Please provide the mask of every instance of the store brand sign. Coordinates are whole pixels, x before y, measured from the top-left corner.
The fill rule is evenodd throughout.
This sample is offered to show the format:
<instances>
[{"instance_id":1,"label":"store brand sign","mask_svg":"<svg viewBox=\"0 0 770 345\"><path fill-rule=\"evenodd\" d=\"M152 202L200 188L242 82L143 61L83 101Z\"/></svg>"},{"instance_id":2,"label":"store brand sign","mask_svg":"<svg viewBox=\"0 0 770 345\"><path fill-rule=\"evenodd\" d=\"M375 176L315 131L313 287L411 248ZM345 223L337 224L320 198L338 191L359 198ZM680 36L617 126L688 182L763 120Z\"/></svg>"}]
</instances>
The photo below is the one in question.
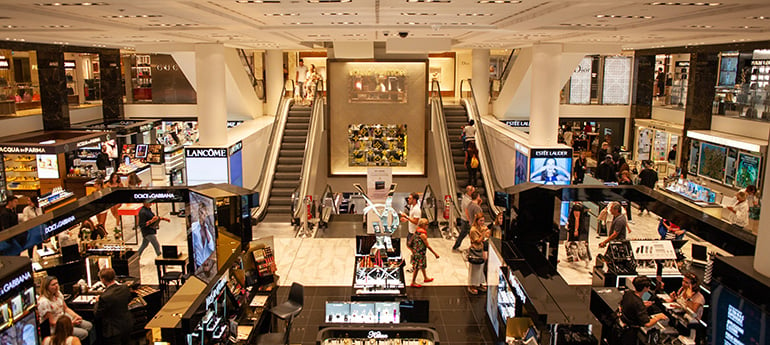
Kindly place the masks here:
<instances>
[{"instance_id":1,"label":"store brand sign","mask_svg":"<svg viewBox=\"0 0 770 345\"><path fill-rule=\"evenodd\" d=\"M24 283L32 278L31 272L25 272L12 279L3 285L1 292L0 290L0 295L4 295L14 290L20 285Z\"/></svg>"},{"instance_id":2,"label":"store brand sign","mask_svg":"<svg viewBox=\"0 0 770 345\"><path fill-rule=\"evenodd\" d=\"M528 120L502 120L503 123L511 127L517 128L530 127L530 121Z\"/></svg>"},{"instance_id":3,"label":"store brand sign","mask_svg":"<svg viewBox=\"0 0 770 345\"><path fill-rule=\"evenodd\" d=\"M103 140L101 139L103 138L98 137L94 138L78 142L76 145L78 148L94 144L99 143Z\"/></svg>"},{"instance_id":4,"label":"store brand sign","mask_svg":"<svg viewBox=\"0 0 770 345\"><path fill-rule=\"evenodd\" d=\"M0 69L1 69L5 70L10 69L9 60L3 58L1 59L0 60Z\"/></svg>"},{"instance_id":5,"label":"store brand sign","mask_svg":"<svg viewBox=\"0 0 770 345\"><path fill-rule=\"evenodd\" d=\"M215 303L214 302L221 293L225 287L227 282L227 276L223 276L216 284L212 289L208 296L206 298L206 303L207 309L211 304Z\"/></svg>"},{"instance_id":6,"label":"store brand sign","mask_svg":"<svg viewBox=\"0 0 770 345\"><path fill-rule=\"evenodd\" d=\"M225 148L185 148L185 153L186 157L199 158L227 158L228 150Z\"/></svg>"},{"instance_id":7,"label":"store brand sign","mask_svg":"<svg viewBox=\"0 0 770 345\"><path fill-rule=\"evenodd\" d=\"M58 230L66 227L75 222L76 218L74 215L73 215L66 218L60 220L45 227L44 231L45 237L47 237L52 233L56 232Z\"/></svg>"},{"instance_id":8,"label":"store brand sign","mask_svg":"<svg viewBox=\"0 0 770 345\"><path fill-rule=\"evenodd\" d=\"M770 60L752 60L751 65L754 66L766 66L770 65Z\"/></svg>"},{"instance_id":9,"label":"store brand sign","mask_svg":"<svg viewBox=\"0 0 770 345\"><path fill-rule=\"evenodd\" d=\"M152 124L146 124L139 127L139 132L146 132L152 130L153 126Z\"/></svg>"},{"instance_id":10,"label":"store brand sign","mask_svg":"<svg viewBox=\"0 0 770 345\"><path fill-rule=\"evenodd\" d=\"M64 63L64 68L67 69L75 69L76 67L76 62L71 60L65 60Z\"/></svg>"},{"instance_id":11,"label":"store brand sign","mask_svg":"<svg viewBox=\"0 0 770 345\"><path fill-rule=\"evenodd\" d=\"M0 146L0 153L20 154L25 153L32 153L36 154L43 153L49 153L45 147L26 147L6 146Z\"/></svg>"},{"instance_id":12,"label":"store brand sign","mask_svg":"<svg viewBox=\"0 0 770 345\"><path fill-rule=\"evenodd\" d=\"M368 338L371 339L388 339L388 335L386 334L384 334L380 331L369 331L368 334Z\"/></svg>"},{"instance_id":13,"label":"store brand sign","mask_svg":"<svg viewBox=\"0 0 770 345\"><path fill-rule=\"evenodd\" d=\"M531 158L558 158L571 157L572 153L570 149L532 149L531 152Z\"/></svg>"},{"instance_id":14,"label":"store brand sign","mask_svg":"<svg viewBox=\"0 0 770 345\"><path fill-rule=\"evenodd\" d=\"M231 156L236 153L242 149L242 141L239 141L239 142L235 144L229 148L229 155Z\"/></svg>"},{"instance_id":15,"label":"store brand sign","mask_svg":"<svg viewBox=\"0 0 770 345\"><path fill-rule=\"evenodd\" d=\"M134 199L138 201L149 200L160 200L164 201L169 200L177 200L177 195L173 193L167 192L165 193L136 193L133 195Z\"/></svg>"}]
</instances>

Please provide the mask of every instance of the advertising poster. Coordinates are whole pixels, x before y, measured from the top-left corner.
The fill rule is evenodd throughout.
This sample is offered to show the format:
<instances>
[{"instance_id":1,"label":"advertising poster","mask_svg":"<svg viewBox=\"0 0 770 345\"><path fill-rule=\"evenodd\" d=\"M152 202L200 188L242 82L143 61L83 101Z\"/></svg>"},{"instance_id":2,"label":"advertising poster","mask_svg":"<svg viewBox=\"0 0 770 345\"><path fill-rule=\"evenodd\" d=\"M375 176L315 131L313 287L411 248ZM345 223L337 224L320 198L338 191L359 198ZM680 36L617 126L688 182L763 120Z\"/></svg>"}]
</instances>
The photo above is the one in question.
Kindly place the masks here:
<instances>
[{"instance_id":1,"label":"advertising poster","mask_svg":"<svg viewBox=\"0 0 770 345\"><path fill-rule=\"evenodd\" d=\"M651 142L652 142L651 138L652 130L647 128L643 128L639 130L639 134L637 142L637 159L640 161L646 160L650 160Z\"/></svg>"},{"instance_id":2,"label":"advertising poster","mask_svg":"<svg viewBox=\"0 0 770 345\"><path fill-rule=\"evenodd\" d=\"M591 85L592 63L592 57L584 57L571 75L570 84L570 93L569 104L590 104Z\"/></svg>"},{"instance_id":3,"label":"advertising poster","mask_svg":"<svg viewBox=\"0 0 770 345\"><path fill-rule=\"evenodd\" d=\"M727 52L722 54L720 60L720 68L719 73L718 86L734 86L736 82L737 69L738 61L738 52Z\"/></svg>"},{"instance_id":4,"label":"advertising poster","mask_svg":"<svg viewBox=\"0 0 770 345\"><path fill-rule=\"evenodd\" d=\"M604 72L603 95L603 104L629 104L629 91L631 71L631 58L623 57L605 57Z\"/></svg>"},{"instance_id":5,"label":"advertising poster","mask_svg":"<svg viewBox=\"0 0 770 345\"><path fill-rule=\"evenodd\" d=\"M217 232L215 220L215 207L213 199L194 192L190 192L190 199L188 217L188 240L190 252L193 260L194 274L204 281L209 282L217 272L217 263L216 250Z\"/></svg>"},{"instance_id":6,"label":"advertising poster","mask_svg":"<svg viewBox=\"0 0 770 345\"><path fill-rule=\"evenodd\" d=\"M39 178L48 179L59 179L58 163L56 154L40 154L36 156L37 162L38 176Z\"/></svg>"},{"instance_id":7,"label":"advertising poster","mask_svg":"<svg viewBox=\"0 0 770 345\"><path fill-rule=\"evenodd\" d=\"M725 147L703 142L701 142L701 148L698 175L710 178L719 181L724 181L726 158L726 149Z\"/></svg>"},{"instance_id":8,"label":"advertising poster","mask_svg":"<svg viewBox=\"0 0 770 345\"><path fill-rule=\"evenodd\" d=\"M407 166L407 124L398 125L392 124L385 125L381 124L354 124L348 126L349 148L349 166Z\"/></svg>"},{"instance_id":9,"label":"advertising poster","mask_svg":"<svg viewBox=\"0 0 770 345\"><path fill-rule=\"evenodd\" d=\"M715 288L711 297L712 302L711 309L711 322L709 329L712 344L740 344L751 345L768 344L769 336L765 330L770 329L770 318L757 306L731 290L720 285Z\"/></svg>"},{"instance_id":10,"label":"advertising poster","mask_svg":"<svg viewBox=\"0 0 770 345\"><path fill-rule=\"evenodd\" d=\"M666 132L662 131L655 131L654 144L653 142L654 152L654 160L659 161L663 161L667 160L667 146L668 136Z\"/></svg>"},{"instance_id":11,"label":"advertising poster","mask_svg":"<svg viewBox=\"0 0 770 345\"><path fill-rule=\"evenodd\" d=\"M185 148L185 161L188 185L192 186L207 183L229 183L228 160L228 148L205 148L199 147L189 148Z\"/></svg>"},{"instance_id":12,"label":"advertising poster","mask_svg":"<svg viewBox=\"0 0 770 345\"><path fill-rule=\"evenodd\" d=\"M688 162L688 172L692 174L696 174L697 176L700 154L699 156L700 148L700 142L696 140L691 141L690 153Z\"/></svg>"},{"instance_id":13,"label":"advertising poster","mask_svg":"<svg viewBox=\"0 0 770 345\"><path fill-rule=\"evenodd\" d=\"M407 74L405 70L383 65L379 66L370 64L351 69L348 76L349 92L348 103L407 103ZM437 69L438 74L436 78L440 77L441 70Z\"/></svg>"},{"instance_id":14,"label":"advertising poster","mask_svg":"<svg viewBox=\"0 0 770 345\"><path fill-rule=\"evenodd\" d=\"M112 139L107 141L100 144L101 147L106 147L106 151L105 152L109 157L113 159L118 158L118 148L115 139Z\"/></svg>"},{"instance_id":15,"label":"advertising poster","mask_svg":"<svg viewBox=\"0 0 770 345\"><path fill-rule=\"evenodd\" d=\"M530 157L530 174L529 181L534 183L554 185L568 185L571 183L572 153L572 149L532 149Z\"/></svg>"},{"instance_id":16,"label":"advertising poster","mask_svg":"<svg viewBox=\"0 0 770 345\"><path fill-rule=\"evenodd\" d=\"M515 176L515 181L514 181L516 185L523 183L527 181L528 161L528 157L524 154L516 150Z\"/></svg>"},{"instance_id":17,"label":"advertising poster","mask_svg":"<svg viewBox=\"0 0 770 345\"><path fill-rule=\"evenodd\" d=\"M732 185L735 179L738 151L733 148L729 148L726 161L725 176L725 184Z\"/></svg>"},{"instance_id":18,"label":"advertising poster","mask_svg":"<svg viewBox=\"0 0 770 345\"><path fill-rule=\"evenodd\" d=\"M761 157L743 153L739 153L738 166L735 182L736 187L744 188L750 185L757 186Z\"/></svg>"}]
</instances>

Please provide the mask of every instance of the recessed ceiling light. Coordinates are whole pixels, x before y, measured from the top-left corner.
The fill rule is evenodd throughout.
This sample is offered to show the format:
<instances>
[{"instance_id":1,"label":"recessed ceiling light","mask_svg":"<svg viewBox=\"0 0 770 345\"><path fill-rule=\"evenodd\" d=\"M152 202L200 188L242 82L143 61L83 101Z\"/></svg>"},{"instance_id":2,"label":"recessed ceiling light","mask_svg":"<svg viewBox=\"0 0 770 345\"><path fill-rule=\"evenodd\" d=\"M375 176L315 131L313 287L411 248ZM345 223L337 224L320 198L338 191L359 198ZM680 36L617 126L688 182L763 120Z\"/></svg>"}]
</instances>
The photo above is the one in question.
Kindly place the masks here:
<instances>
[{"instance_id":1,"label":"recessed ceiling light","mask_svg":"<svg viewBox=\"0 0 770 345\"><path fill-rule=\"evenodd\" d=\"M72 26L70 25L43 25L42 28L69 28Z\"/></svg>"},{"instance_id":2,"label":"recessed ceiling light","mask_svg":"<svg viewBox=\"0 0 770 345\"><path fill-rule=\"evenodd\" d=\"M433 16L437 15L437 13L421 12L401 12L401 15L404 16Z\"/></svg>"},{"instance_id":3,"label":"recessed ceiling light","mask_svg":"<svg viewBox=\"0 0 770 345\"><path fill-rule=\"evenodd\" d=\"M647 4L647 5L658 6L718 6L722 4L717 2L712 3L708 2L652 2Z\"/></svg>"},{"instance_id":4,"label":"recessed ceiling light","mask_svg":"<svg viewBox=\"0 0 770 345\"><path fill-rule=\"evenodd\" d=\"M353 1L351 0L307 0L308 3L347 3Z\"/></svg>"},{"instance_id":5,"label":"recessed ceiling light","mask_svg":"<svg viewBox=\"0 0 770 345\"><path fill-rule=\"evenodd\" d=\"M650 19L654 18L653 16L637 15L614 15L602 14L598 14L594 16L597 18L603 18L624 19Z\"/></svg>"},{"instance_id":6,"label":"recessed ceiling light","mask_svg":"<svg viewBox=\"0 0 770 345\"><path fill-rule=\"evenodd\" d=\"M709 29L714 27L711 25L690 25L686 27L700 29Z\"/></svg>"},{"instance_id":7,"label":"recessed ceiling light","mask_svg":"<svg viewBox=\"0 0 770 345\"><path fill-rule=\"evenodd\" d=\"M136 15L115 15L103 16L104 18L113 19L134 18L158 18L162 17L162 15L156 14L140 14Z\"/></svg>"},{"instance_id":8,"label":"recessed ceiling light","mask_svg":"<svg viewBox=\"0 0 770 345\"><path fill-rule=\"evenodd\" d=\"M409 3L451 3L451 0L405 0Z\"/></svg>"},{"instance_id":9,"label":"recessed ceiling light","mask_svg":"<svg viewBox=\"0 0 770 345\"><path fill-rule=\"evenodd\" d=\"M156 23L151 23L153 24L149 24L146 26L155 27L181 27L198 26L198 24L186 23L177 23L173 24L169 23L160 23L162 24Z\"/></svg>"},{"instance_id":10,"label":"recessed ceiling light","mask_svg":"<svg viewBox=\"0 0 770 345\"><path fill-rule=\"evenodd\" d=\"M343 34L343 37L365 37L366 35L367 34L359 33L351 33L349 34Z\"/></svg>"},{"instance_id":11,"label":"recessed ceiling light","mask_svg":"<svg viewBox=\"0 0 770 345\"><path fill-rule=\"evenodd\" d=\"M448 25L455 26L470 26L475 25L474 23L470 22L451 22L453 23L448 23Z\"/></svg>"},{"instance_id":12,"label":"recessed ceiling light","mask_svg":"<svg viewBox=\"0 0 770 345\"><path fill-rule=\"evenodd\" d=\"M108 3L104 2L93 2L71 3L65 3L55 2L53 3L37 3L34 5L41 6L104 6L109 5Z\"/></svg>"},{"instance_id":13,"label":"recessed ceiling light","mask_svg":"<svg viewBox=\"0 0 770 345\"><path fill-rule=\"evenodd\" d=\"M251 4L258 3L268 3L275 4L280 3L280 0L237 0L236 3L247 3Z\"/></svg>"},{"instance_id":14,"label":"recessed ceiling light","mask_svg":"<svg viewBox=\"0 0 770 345\"><path fill-rule=\"evenodd\" d=\"M481 4L517 4L522 2L519 0L478 0L478 3Z\"/></svg>"},{"instance_id":15,"label":"recessed ceiling light","mask_svg":"<svg viewBox=\"0 0 770 345\"><path fill-rule=\"evenodd\" d=\"M733 28L744 29L761 29L761 27L751 26L747 26L743 25L745 26L737 26Z\"/></svg>"},{"instance_id":16,"label":"recessed ceiling light","mask_svg":"<svg viewBox=\"0 0 770 345\"><path fill-rule=\"evenodd\" d=\"M13 25L4 25L0 26L0 28L7 29L12 29L19 28L19 26Z\"/></svg>"},{"instance_id":17,"label":"recessed ceiling light","mask_svg":"<svg viewBox=\"0 0 770 345\"><path fill-rule=\"evenodd\" d=\"M331 24L336 25L352 25L361 24L361 22L345 21L342 21L338 22L331 22Z\"/></svg>"},{"instance_id":18,"label":"recessed ceiling light","mask_svg":"<svg viewBox=\"0 0 770 345\"><path fill-rule=\"evenodd\" d=\"M413 22L409 21L411 22L399 22L396 24L403 25L424 25L427 23L419 22Z\"/></svg>"},{"instance_id":19,"label":"recessed ceiling light","mask_svg":"<svg viewBox=\"0 0 770 345\"><path fill-rule=\"evenodd\" d=\"M292 22L288 23L288 25L311 25L314 23L310 22Z\"/></svg>"},{"instance_id":20,"label":"recessed ceiling light","mask_svg":"<svg viewBox=\"0 0 770 345\"><path fill-rule=\"evenodd\" d=\"M321 15L330 16L345 16L358 15L358 13L352 12L322 12Z\"/></svg>"},{"instance_id":21,"label":"recessed ceiling light","mask_svg":"<svg viewBox=\"0 0 770 345\"><path fill-rule=\"evenodd\" d=\"M293 13L266 13L263 15L267 16L280 17L299 16L299 13L295 12L291 12Z\"/></svg>"},{"instance_id":22,"label":"recessed ceiling light","mask_svg":"<svg viewBox=\"0 0 770 345\"><path fill-rule=\"evenodd\" d=\"M330 35L328 34L310 34L306 36L316 38L330 37Z\"/></svg>"},{"instance_id":23,"label":"recessed ceiling light","mask_svg":"<svg viewBox=\"0 0 770 345\"><path fill-rule=\"evenodd\" d=\"M745 19L766 20L770 19L770 16L748 16L750 17L745 17Z\"/></svg>"},{"instance_id":24,"label":"recessed ceiling light","mask_svg":"<svg viewBox=\"0 0 770 345\"><path fill-rule=\"evenodd\" d=\"M458 13L457 16L461 16L478 17L491 16L494 14L490 13L463 13L465 14Z\"/></svg>"},{"instance_id":25,"label":"recessed ceiling light","mask_svg":"<svg viewBox=\"0 0 770 345\"><path fill-rule=\"evenodd\" d=\"M603 24L585 23L562 23L561 26L581 27L604 27L608 26L607 24Z\"/></svg>"}]
</instances>

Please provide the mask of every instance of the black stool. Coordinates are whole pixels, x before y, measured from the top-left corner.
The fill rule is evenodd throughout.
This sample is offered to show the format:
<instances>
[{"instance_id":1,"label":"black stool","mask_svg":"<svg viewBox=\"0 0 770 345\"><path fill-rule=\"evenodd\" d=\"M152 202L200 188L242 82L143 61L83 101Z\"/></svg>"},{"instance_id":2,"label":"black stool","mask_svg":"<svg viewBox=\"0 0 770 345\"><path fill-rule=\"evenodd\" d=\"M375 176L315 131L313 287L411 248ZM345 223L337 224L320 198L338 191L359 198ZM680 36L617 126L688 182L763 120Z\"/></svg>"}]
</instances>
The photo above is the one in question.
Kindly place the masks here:
<instances>
[{"instance_id":1,"label":"black stool","mask_svg":"<svg viewBox=\"0 0 770 345\"><path fill-rule=\"evenodd\" d=\"M288 345L289 340L289 336L294 318L303 310L304 298L304 286L296 282L290 287L289 297L287 301L270 309L269 311L278 318L286 321L285 330L284 332L276 333L269 333L263 334L257 337L256 344L263 344L274 345L281 344Z\"/></svg>"},{"instance_id":2,"label":"black stool","mask_svg":"<svg viewBox=\"0 0 770 345\"><path fill-rule=\"evenodd\" d=\"M183 273L178 271L169 271L164 273L159 282L159 287L162 292L165 299L168 299L170 296L170 286L173 282L176 286L176 290L178 290L180 286L184 283L185 279Z\"/></svg>"}]
</instances>

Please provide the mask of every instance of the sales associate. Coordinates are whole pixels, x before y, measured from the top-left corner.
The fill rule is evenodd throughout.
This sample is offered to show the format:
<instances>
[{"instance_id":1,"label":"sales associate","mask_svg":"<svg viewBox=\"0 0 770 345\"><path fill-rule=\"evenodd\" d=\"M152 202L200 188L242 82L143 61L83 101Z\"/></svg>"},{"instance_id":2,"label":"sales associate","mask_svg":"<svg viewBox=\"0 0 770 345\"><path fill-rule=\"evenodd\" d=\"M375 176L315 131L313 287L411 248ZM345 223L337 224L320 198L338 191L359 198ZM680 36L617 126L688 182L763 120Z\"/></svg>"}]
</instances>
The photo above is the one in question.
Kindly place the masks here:
<instances>
[{"instance_id":1,"label":"sales associate","mask_svg":"<svg viewBox=\"0 0 770 345\"><path fill-rule=\"evenodd\" d=\"M699 289L699 279L693 272L686 272L682 282L682 287L677 291L670 294L671 298L670 302L676 302L687 309L694 314L696 320L701 320L703 312L703 307L705 304L705 299Z\"/></svg>"},{"instance_id":2,"label":"sales associate","mask_svg":"<svg viewBox=\"0 0 770 345\"><path fill-rule=\"evenodd\" d=\"M620 307L621 311L621 321L627 325L628 329L624 330L622 335L621 344L637 344L638 332L641 327L651 327L658 322L667 318L664 314L660 313L652 316L648 315L647 307L651 306L653 302L647 301L643 301L642 296L650 292L651 282L649 278L645 276L637 276L633 281L634 291L627 291L623 296Z\"/></svg>"}]
</instances>

